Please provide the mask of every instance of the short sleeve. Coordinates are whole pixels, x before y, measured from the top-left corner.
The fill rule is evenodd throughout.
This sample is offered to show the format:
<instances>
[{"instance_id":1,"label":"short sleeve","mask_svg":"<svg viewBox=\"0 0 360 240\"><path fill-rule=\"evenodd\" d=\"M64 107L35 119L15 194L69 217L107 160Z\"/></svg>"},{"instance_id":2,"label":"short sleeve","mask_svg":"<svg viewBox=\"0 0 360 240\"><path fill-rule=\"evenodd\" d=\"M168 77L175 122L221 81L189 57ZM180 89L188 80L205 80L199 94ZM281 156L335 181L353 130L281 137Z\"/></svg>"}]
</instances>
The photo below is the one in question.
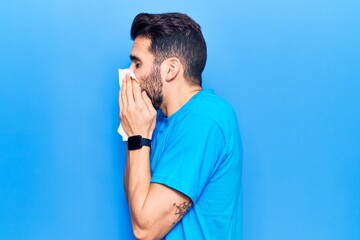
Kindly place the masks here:
<instances>
[{"instance_id":1,"label":"short sleeve","mask_svg":"<svg viewBox=\"0 0 360 240\"><path fill-rule=\"evenodd\" d=\"M225 144L224 138L222 132L217 123L208 117L204 117L196 113L188 113L183 117L174 122L166 137L164 148L157 165L153 172L151 182L163 184L176 190L188 196L195 203L213 174L215 173L220 163L221 154L224 150Z\"/></svg>"}]
</instances>

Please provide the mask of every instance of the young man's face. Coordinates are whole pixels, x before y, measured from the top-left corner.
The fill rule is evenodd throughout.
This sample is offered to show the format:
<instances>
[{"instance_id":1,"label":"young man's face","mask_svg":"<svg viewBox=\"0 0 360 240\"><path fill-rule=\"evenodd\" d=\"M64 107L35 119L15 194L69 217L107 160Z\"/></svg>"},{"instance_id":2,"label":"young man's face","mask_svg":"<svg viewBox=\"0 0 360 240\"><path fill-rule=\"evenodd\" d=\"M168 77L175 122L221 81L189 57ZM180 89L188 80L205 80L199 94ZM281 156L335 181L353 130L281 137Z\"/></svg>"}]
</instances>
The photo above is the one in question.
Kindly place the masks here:
<instances>
[{"instance_id":1,"label":"young man's face","mask_svg":"<svg viewBox=\"0 0 360 240\"><path fill-rule=\"evenodd\" d=\"M135 74L140 84L141 89L145 91L150 98L155 109L159 109L162 103L163 98L162 93L162 82L159 64L154 64L155 57L149 50L150 48L151 40L147 38L139 36L135 38L130 56L132 63L130 67Z\"/></svg>"}]
</instances>

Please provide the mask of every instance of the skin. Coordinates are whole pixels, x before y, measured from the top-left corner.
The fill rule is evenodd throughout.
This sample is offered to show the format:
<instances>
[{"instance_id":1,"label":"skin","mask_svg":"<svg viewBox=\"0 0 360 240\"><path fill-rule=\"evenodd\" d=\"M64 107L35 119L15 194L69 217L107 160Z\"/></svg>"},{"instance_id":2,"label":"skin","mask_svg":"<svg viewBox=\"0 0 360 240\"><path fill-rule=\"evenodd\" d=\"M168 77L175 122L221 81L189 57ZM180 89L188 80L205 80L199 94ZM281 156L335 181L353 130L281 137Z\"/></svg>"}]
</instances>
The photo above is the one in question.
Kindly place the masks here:
<instances>
[{"instance_id":1,"label":"skin","mask_svg":"<svg viewBox=\"0 0 360 240\"><path fill-rule=\"evenodd\" d=\"M144 37L137 37L134 41L132 50L130 56L132 60L131 69L135 74L141 85L127 75L123 82L119 96L120 120L125 131L129 136L138 135L151 139L156 123L156 111L153 104L162 111L165 116L170 116L181 108L194 95L201 90L200 86L189 84L188 80L184 78L184 71L183 66L178 58L174 57L166 59L158 66L154 65L155 56L149 51L151 40ZM183 216L192 205L191 200L185 195L164 185L154 183L150 183L151 178L150 167L150 148L145 146L140 149L132 151L127 151L127 158L124 177L124 186L127 199L129 205L130 213L134 234L137 239L160 239L168 233L173 227Z\"/></svg>"}]
</instances>

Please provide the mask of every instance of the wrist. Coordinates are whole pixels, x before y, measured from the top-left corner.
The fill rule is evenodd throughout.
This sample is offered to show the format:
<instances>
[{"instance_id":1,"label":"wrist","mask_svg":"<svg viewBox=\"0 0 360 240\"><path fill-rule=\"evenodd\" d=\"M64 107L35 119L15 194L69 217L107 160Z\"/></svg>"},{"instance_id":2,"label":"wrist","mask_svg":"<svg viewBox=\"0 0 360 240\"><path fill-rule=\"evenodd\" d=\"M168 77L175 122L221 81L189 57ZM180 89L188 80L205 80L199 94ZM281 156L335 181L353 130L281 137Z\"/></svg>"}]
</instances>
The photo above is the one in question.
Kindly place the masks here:
<instances>
[{"instance_id":1,"label":"wrist","mask_svg":"<svg viewBox=\"0 0 360 240\"><path fill-rule=\"evenodd\" d=\"M149 133L145 134L139 134L144 138L152 140L152 133Z\"/></svg>"},{"instance_id":2,"label":"wrist","mask_svg":"<svg viewBox=\"0 0 360 240\"><path fill-rule=\"evenodd\" d=\"M141 136L143 138L150 139L151 141L152 137L152 131L151 133L147 133L138 131L134 131L136 132L126 134L130 137L135 136Z\"/></svg>"},{"instance_id":3,"label":"wrist","mask_svg":"<svg viewBox=\"0 0 360 240\"><path fill-rule=\"evenodd\" d=\"M151 149L149 147L145 146L144 147L134 150L128 150L127 148L127 160L131 162L136 161L134 162L141 163L148 163L149 161Z\"/></svg>"},{"instance_id":4,"label":"wrist","mask_svg":"<svg viewBox=\"0 0 360 240\"><path fill-rule=\"evenodd\" d=\"M127 148L129 151L133 151L136 150L141 149L144 147L149 147L147 148L151 149L151 139L144 137L140 135L133 135L135 136L130 136L128 139Z\"/></svg>"}]
</instances>

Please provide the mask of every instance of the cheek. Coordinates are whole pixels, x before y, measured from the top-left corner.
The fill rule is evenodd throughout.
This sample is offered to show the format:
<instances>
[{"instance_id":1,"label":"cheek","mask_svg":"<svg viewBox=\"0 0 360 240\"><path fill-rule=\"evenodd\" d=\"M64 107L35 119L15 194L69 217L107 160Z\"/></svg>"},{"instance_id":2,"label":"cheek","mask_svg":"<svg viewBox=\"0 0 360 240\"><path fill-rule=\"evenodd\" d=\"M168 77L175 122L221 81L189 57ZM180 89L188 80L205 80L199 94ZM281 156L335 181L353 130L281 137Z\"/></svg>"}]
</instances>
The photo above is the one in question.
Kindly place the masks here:
<instances>
[{"instance_id":1,"label":"cheek","mask_svg":"<svg viewBox=\"0 0 360 240\"><path fill-rule=\"evenodd\" d=\"M140 72L142 71L137 71L139 72L135 73L135 75L137 78L139 82L141 89L147 89L147 76L142 73Z\"/></svg>"},{"instance_id":2,"label":"cheek","mask_svg":"<svg viewBox=\"0 0 360 240\"><path fill-rule=\"evenodd\" d=\"M135 68L133 71L136 77L139 81L140 82L142 82L142 80L147 78L148 75L146 69L145 69L142 67L141 67L137 69Z\"/></svg>"}]
</instances>

